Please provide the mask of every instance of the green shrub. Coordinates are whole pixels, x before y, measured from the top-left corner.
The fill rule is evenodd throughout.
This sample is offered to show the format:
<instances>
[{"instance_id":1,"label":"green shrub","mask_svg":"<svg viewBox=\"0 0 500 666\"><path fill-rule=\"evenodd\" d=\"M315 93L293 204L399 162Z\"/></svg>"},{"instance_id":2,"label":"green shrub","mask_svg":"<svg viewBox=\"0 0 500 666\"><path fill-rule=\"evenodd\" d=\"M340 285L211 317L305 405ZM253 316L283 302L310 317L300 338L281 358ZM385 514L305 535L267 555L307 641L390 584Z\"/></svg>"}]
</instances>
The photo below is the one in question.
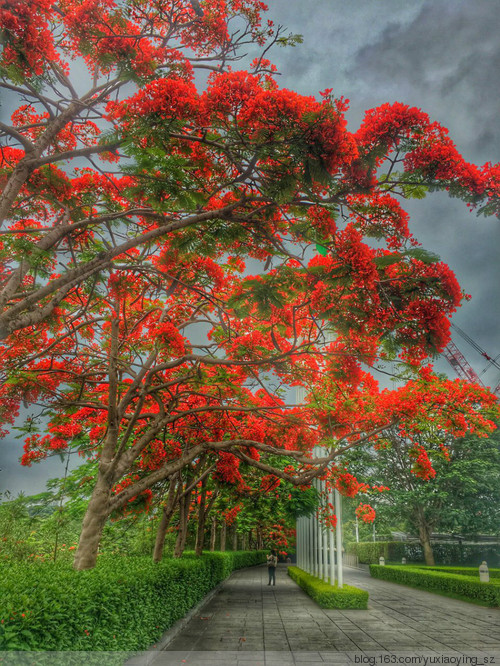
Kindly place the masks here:
<instances>
[{"instance_id":1,"label":"green shrub","mask_svg":"<svg viewBox=\"0 0 500 666\"><path fill-rule=\"evenodd\" d=\"M450 573L428 568L407 566L381 566L373 564L370 567L370 573L372 577L406 585L429 591L442 593L458 597L466 601L472 601L488 606L496 607L500 605L500 581L494 580L487 583L480 582L478 577L468 576L462 574Z\"/></svg>"},{"instance_id":2,"label":"green shrub","mask_svg":"<svg viewBox=\"0 0 500 666\"><path fill-rule=\"evenodd\" d=\"M466 567L436 566L419 565L417 568L424 570L455 574L460 575L470 576L478 578L479 576L479 567ZM496 568L489 568L489 573L490 579L500 579L500 569ZM415 568L417 565L411 565Z\"/></svg>"},{"instance_id":3,"label":"green shrub","mask_svg":"<svg viewBox=\"0 0 500 666\"><path fill-rule=\"evenodd\" d=\"M441 543L437 542L432 544L435 561L441 565L479 566L483 560L488 562L489 566L496 567L500 566L500 556L498 544L477 544ZM378 542L355 542L348 544L347 553L357 555L360 563L369 564L378 564L380 555L387 561L399 563L404 556L410 563L420 563L424 561L422 549L418 542L382 541Z\"/></svg>"},{"instance_id":4,"label":"green shrub","mask_svg":"<svg viewBox=\"0 0 500 666\"><path fill-rule=\"evenodd\" d=\"M405 557L405 544L402 542L381 542L362 542L349 544L347 551L348 553L357 555L360 563L368 564L377 563L382 555L386 561L401 561L402 557Z\"/></svg>"},{"instance_id":5,"label":"green shrub","mask_svg":"<svg viewBox=\"0 0 500 666\"><path fill-rule=\"evenodd\" d=\"M352 609L366 609L368 600L368 592L352 586L345 585L341 588L329 584L309 574L297 567L293 566L288 566L288 575L315 601L323 608Z\"/></svg>"},{"instance_id":6,"label":"green shrub","mask_svg":"<svg viewBox=\"0 0 500 666\"><path fill-rule=\"evenodd\" d=\"M156 565L147 557L102 556L94 570L75 572L69 562L14 563L3 567L0 576L0 650L103 651L129 651L145 649L159 639L165 630L181 618L234 569L265 562L265 551L205 553L200 559L189 554L181 559L167 559Z\"/></svg>"}]
</instances>

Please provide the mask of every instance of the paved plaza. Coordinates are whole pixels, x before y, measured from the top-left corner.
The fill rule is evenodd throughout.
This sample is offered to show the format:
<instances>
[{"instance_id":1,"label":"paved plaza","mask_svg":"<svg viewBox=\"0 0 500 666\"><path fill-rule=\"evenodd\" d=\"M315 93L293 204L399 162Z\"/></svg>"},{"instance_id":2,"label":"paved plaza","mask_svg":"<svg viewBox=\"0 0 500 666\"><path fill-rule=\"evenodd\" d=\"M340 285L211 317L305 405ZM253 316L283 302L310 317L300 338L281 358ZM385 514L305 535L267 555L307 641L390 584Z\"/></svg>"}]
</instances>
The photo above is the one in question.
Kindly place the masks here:
<instances>
[{"instance_id":1,"label":"paved plaza","mask_svg":"<svg viewBox=\"0 0 500 666\"><path fill-rule=\"evenodd\" d=\"M163 640L164 650L135 657L129 664L180 665L186 664L216 666L231 664L251 665L332 664L352 663L367 664L401 663L408 664L455 664L461 666L500 663L500 609L491 609L391 583L370 578L368 572L345 568L345 582L367 590L370 596L368 610L325 610L320 608L287 576L286 567L279 565L276 587L268 586L266 567L256 567L236 572L223 584L219 591L191 620L179 634L174 631Z\"/></svg>"}]
</instances>

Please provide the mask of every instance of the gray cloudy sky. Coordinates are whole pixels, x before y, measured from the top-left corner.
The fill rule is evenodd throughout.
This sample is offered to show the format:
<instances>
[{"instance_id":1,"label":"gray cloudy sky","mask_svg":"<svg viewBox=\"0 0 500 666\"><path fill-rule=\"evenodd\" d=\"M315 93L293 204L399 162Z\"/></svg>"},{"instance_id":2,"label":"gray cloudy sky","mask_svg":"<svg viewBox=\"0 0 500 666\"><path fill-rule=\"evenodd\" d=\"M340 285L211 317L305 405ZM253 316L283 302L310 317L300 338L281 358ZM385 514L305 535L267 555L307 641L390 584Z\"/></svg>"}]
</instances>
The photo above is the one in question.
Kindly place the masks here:
<instances>
[{"instance_id":1,"label":"gray cloudy sky","mask_svg":"<svg viewBox=\"0 0 500 666\"><path fill-rule=\"evenodd\" d=\"M480 165L500 160L499 90L500 86L500 2L496 0L311 0L270 0L270 10L273 20L304 36L304 43L293 49L281 49L273 55L281 73L280 83L304 94L316 94L318 90L333 88L334 93L351 99L351 107L348 116L351 131L357 129L366 110L387 102L398 101L419 107L450 130L450 135L465 158ZM408 203L406 207L412 218L412 231L425 247L438 253L455 272L462 286L473 298L455 314L454 321L493 357L500 353L499 326L499 260L500 222L495 218L478 218L469 212L463 202L451 200L444 194L432 194L426 200ZM454 340L476 371L481 374L487 364L478 353L457 335ZM500 380L500 372L490 368L482 377L487 384L495 386ZM448 371L447 362L438 362L437 368Z\"/></svg>"},{"instance_id":2,"label":"gray cloudy sky","mask_svg":"<svg viewBox=\"0 0 500 666\"><path fill-rule=\"evenodd\" d=\"M328 87L352 101L348 117L351 131L357 129L365 111L386 102L400 101L419 107L447 127L460 152L469 160L481 164L500 161L499 93L500 87L500 43L499 32L500 0L268 0L270 19L304 36L304 43L293 49L277 49L269 55L281 71L280 85L311 96ZM406 207L413 219L412 231L425 247L439 254L455 272L462 286L473 298L455 314L454 321L493 357L500 353L499 326L499 260L500 222L491 218L475 218L461 201L450 200L443 194L434 194L423 201L413 202ZM0 442L0 490L8 488L15 494L22 490L29 493L43 491L46 478L63 474L63 466L54 459L25 470L17 464L22 446L11 440ZM488 363L457 335L454 340L476 371L481 374ZM481 375L486 384L495 386L500 380L500 373L491 367ZM435 367L454 376L445 361L439 361Z\"/></svg>"}]
</instances>

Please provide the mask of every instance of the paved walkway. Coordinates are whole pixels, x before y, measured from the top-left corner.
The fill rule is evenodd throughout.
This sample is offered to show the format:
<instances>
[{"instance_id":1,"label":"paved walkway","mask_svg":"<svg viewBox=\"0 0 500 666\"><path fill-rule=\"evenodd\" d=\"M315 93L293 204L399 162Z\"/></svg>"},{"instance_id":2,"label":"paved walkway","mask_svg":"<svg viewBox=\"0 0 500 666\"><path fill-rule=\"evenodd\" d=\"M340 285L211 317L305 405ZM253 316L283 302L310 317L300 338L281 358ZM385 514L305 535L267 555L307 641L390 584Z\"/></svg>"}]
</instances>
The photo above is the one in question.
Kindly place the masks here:
<instances>
[{"instance_id":1,"label":"paved walkway","mask_svg":"<svg viewBox=\"0 0 500 666\"><path fill-rule=\"evenodd\" d=\"M227 664L256 665L348 663L371 664L398 663L427 665L446 663L461 666L500 663L500 609L490 609L391 583L370 578L367 572L345 568L345 582L367 590L370 595L368 610L322 610L287 575L285 566L279 566L276 587L268 587L266 567L257 567L236 572L223 586L221 590L167 647L162 653L150 653L147 662L156 665L206 664L210 666L223 666Z\"/></svg>"}]
</instances>

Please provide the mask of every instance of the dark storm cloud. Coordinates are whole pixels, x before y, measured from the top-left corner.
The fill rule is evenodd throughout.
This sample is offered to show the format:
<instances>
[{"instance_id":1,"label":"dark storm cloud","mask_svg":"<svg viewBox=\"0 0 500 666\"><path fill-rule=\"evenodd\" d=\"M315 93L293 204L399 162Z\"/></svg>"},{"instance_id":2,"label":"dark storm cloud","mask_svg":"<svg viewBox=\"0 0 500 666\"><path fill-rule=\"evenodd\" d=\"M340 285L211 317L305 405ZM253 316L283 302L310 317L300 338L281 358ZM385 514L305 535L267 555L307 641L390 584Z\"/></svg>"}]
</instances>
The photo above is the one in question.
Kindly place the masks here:
<instances>
[{"instance_id":1,"label":"dark storm cloud","mask_svg":"<svg viewBox=\"0 0 500 666\"><path fill-rule=\"evenodd\" d=\"M478 0L473 3L455 2L425 3L417 17L409 24L389 24L376 41L360 48L349 70L350 76L358 81L358 87L367 98L396 99L420 106L453 130L453 137L470 160L497 159L499 154L491 154L494 144L498 145L500 135L498 119L498 89L500 66L500 43L494 9L500 9L500 3Z\"/></svg>"},{"instance_id":2,"label":"dark storm cloud","mask_svg":"<svg viewBox=\"0 0 500 666\"><path fill-rule=\"evenodd\" d=\"M350 129L356 129L366 110L387 102L399 101L419 107L450 130L450 136L466 159L481 165L487 161L498 162L500 154L499 100L500 44L498 37L498 2L487 0L452 0L403 2L399 0L352 0L348 3L337 0L314 0L308 3L291 0L275 0L270 8L277 21L304 35L304 45L274 55L282 75L279 84L293 88L304 94L314 94L327 87L333 87L335 94L351 98L351 109L348 114ZM413 231L424 247L436 252L455 272L463 289L473 297L454 316L453 320L493 356L500 352L499 329L499 268L498 253L500 230L498 219L476 218L461 201L451 200L444 194L432 194L425 200L404 204L411 216ZM455 333L455 341L478 373L484 368L486 361ZM500 381L499 373L491 368L483 377L487 383L495 385ZM447 370L446 363L438 362L439 369Z\"/></svg>"},{"instance_id":3,"label":"dark storm cloud","mask_svg":"<svg viewBox=\"0 0 500 666\"><path fill-rule=\"evenodd\" d=\"M480 165L487 161L497 162L500 154L499 98L500 43L494 1L426 3L412 22L401 24L389 24L372 43L362 46L348 69L349 78L356 81L357 103L364 102L367 107L395 100L418 106L449 129L451 138L466 158ZM500 281L498 254L500 231L498 220L476 218L468 212L462 203L448 200L445 195L431 195L426 202L416 202L407 206L414 222L415 233L424 246L436 250L455 272L462 286L473 298L455 314L454 321L493 357L500 352L498 332L500 326L498 285ZM455 334L454 340L479 373L484 369L487 361ZM499 373L491 368L481 377L494 387L500 380Z\"/></svg>"},{"instance_id":4,"label":"dark storm cloud","mask_svg":"<svg viewBox=\"0 0 500 666\"><path fill-rule=\"evenodd\" d=\"M326 87L333 87L336 94L346 96L354 90L355 82L349 78L347 72L362 46L376 42L386 28L389 20L404 24L417 15L422 2L418 0L407 2L399 0L380 0L373 2L366 0L350 0L349 4L341 0L311 0L307 3L296 0L274 0L269 3L271 16L276 23L286 26L290 32L303 34L305 43L295 48L276 51L272 54L273 60L278 64L282 77L281 82L302 93L313 94Z\"/></svg>"}]
</instances>

